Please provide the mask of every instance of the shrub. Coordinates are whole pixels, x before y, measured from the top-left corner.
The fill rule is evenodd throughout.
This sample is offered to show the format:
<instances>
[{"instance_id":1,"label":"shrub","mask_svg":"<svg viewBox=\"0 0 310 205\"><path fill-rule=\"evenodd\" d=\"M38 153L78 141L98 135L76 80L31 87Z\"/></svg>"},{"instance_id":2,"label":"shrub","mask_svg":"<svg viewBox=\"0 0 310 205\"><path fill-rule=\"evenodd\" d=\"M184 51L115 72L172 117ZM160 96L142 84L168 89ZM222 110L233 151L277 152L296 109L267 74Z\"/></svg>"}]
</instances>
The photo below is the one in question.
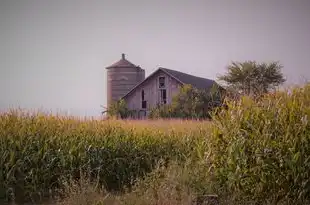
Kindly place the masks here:
<instances>
[{"instance_id":1,"label":"shrub","mask_svg":"<svg viewBox=\"0 0 310 205\"><path fill-rule=\"evenodd\" d=\"M171 118L194 119L210 119L210 113L217 108L221 106L223 101L224 95L224 90L220 87L218 85L214 85L210 90L203 90L195 88L190 85L184 85L176 96L173 97L171 104L161 105L156 106L155 108L151 109L149 116L151 118Z\"/></svg>"},{"instance_id":2,"label":"shrub","mask_svg":"<svg viewBox=\"0 0 310 205\"><path fill-rule=\"evenodd\" d=\"M106 111L109 117L119 118L124 119L129 117L133 114L132 112L134 111L129 110L129 109L126 104L126 102L122 99L118 101L112 103Z\"/></svg>"}]
</instances>

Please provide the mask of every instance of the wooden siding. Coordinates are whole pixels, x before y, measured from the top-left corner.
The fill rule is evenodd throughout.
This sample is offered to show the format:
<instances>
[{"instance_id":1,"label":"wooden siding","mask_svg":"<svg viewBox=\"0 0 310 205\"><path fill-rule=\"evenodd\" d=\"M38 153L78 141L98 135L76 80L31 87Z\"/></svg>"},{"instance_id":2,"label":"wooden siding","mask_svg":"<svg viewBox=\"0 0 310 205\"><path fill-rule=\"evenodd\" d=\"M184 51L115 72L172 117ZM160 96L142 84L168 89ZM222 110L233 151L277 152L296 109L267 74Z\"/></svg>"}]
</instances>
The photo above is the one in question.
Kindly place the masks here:
<instances>
[{"instance_id":1,"label":"wooden siding","mask_svg":"<svg viewBox=\"0 0 310 205\"><path fill-rule=\"evenodd\" d=\"M161 71L160 71L144 82L125 98L128 108L132 110L136 110L138 112L143 109L142 108L142 97L141 93L143 89L144 91L144 98L147 102L147 110L155 106L159 103L160 96L158 81L159 76L164 76L165 78L167 97L167 104L170 104L172 100L172 97L178 93L179 91L179 87L181 84L173 78Z\"/></svg>"},{"instance_id":2,"label":"wooden siding","mask_svg":"<svg viewBox=\"0 0 310 205\"><path fill-rule=\"evenodd\" d=\"M114 101L118 100L126 94L135 86L139 83L144 80L145 76L145 73L143 69L138 69L135 67L131 68L129 67L127 68L110 68L107 72L107 100L108 106Z\"/></svg>"}]
</instances>

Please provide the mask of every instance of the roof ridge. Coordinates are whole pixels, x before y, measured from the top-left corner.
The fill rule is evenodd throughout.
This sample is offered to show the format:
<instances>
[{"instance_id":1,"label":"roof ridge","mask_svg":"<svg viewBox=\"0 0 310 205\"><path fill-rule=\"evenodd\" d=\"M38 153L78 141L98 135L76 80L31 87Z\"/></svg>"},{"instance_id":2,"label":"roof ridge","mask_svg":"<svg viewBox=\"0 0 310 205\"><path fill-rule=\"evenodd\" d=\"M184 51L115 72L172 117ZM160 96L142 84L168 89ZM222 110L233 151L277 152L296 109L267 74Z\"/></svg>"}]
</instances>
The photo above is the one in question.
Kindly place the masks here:
<instances>
[{"instance_id":1,"label":"roof ridge","mask_svg":"<svg viewBox=\"0 0 310 205\"><path fill-rule=\"evenodd\" d=\"M179 73L185 75L183 74L197 78L209 80L216 82L214 80L202 77L197 76L183 72L179 71L166 68L160 67L160 69L163 69L167 71L168 72L170 71ZM173 73L169 73L171 75L173 75Z\"/></svg>"}]
</instances>

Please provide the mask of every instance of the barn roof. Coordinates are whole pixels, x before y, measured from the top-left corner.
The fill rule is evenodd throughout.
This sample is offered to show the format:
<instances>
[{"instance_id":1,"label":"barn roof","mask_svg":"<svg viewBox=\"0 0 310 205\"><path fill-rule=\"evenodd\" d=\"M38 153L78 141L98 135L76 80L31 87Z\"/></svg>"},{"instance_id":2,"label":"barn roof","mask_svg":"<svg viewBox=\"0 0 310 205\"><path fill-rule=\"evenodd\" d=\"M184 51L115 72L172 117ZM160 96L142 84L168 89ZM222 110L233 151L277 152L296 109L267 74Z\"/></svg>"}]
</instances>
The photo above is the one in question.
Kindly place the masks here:
<instances>
[{"instance_id":1,"label":"barn roof","mask_svg":"<svg viewBox=\"0 0 310 205\"><path fill-rule=\"evenodd\" d=\"M206 79L208 78L203 78L195 76L181 72L165 68L159 68L168 74L172 77L179 81L180 83L185 84L189 84L198 89L207 89L211 87L215 82L214 80Z\"/></svg>"},{"instance_id":2,"label":"barn roof","mask_svg":"<svg viewBox=\"0 0 310 205\"><path fill-rule=\"evenodd\" d=\"M189 84L198 89L210 89L216 82L213 80L208 79L195 76L178 71L173 70L161 67L158 69L146 78L141 82L134 87L125 95L121 98L124 98L134 91L136 89L145 82L153 76L160 71L162 71L179 82L180 83L184 85L185 84Z\"/></svg>"}]
</instances>

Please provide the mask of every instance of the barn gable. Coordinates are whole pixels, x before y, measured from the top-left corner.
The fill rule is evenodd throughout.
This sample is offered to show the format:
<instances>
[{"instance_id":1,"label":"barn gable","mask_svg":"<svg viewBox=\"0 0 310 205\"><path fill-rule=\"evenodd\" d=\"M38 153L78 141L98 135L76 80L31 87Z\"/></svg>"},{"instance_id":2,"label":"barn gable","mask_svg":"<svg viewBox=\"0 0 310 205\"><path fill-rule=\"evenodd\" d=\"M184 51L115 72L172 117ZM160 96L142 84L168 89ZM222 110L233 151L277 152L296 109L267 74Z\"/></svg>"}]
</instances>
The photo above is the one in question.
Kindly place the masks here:
<instances>
[{"instance_id":1,"label":"barn gable","mask_svg":"<svg viewBox=\"0 0 310 205\"><path fill-rule=\"evenodd\" d=\"M138 112L137 114L139 118L142 116L146 116L149 109L156 106L160 104L169 104L172 102L172 98L179 92L179 89L182 85L189 84L199 89L209 89L214 85L215 81L203 78L198 77L177 71L172 70L164 68L159 68L149 76L145 80L138 84L130 90L127 94L122 97L126 102L127 105L130 110L134 110Z\"/></svg>"}]
</instances>

